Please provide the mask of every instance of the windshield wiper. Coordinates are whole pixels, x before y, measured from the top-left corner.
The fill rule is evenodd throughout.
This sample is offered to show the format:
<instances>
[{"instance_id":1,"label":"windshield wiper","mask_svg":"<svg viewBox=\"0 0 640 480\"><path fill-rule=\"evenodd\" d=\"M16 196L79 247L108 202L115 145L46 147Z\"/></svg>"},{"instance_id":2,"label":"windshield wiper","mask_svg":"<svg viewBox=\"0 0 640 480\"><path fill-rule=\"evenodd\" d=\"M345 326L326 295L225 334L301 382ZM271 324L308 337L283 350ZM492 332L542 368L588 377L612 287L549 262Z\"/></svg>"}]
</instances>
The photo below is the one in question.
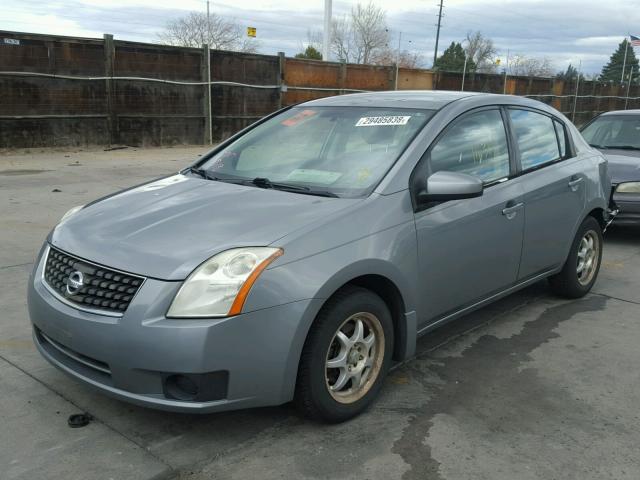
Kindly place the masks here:
<instances>
[{"instance_id":1,"label":"windshield wiper","mask_svg":"<svg viewBox=\"0 0 640 480\"><path fill-rule=\"evenodd\" d=\"M306 186L275 182L271 182L268 178L258 177L251 180L242 178L234 178L218 177L201 168L195 167L190 167L186 170L205 179L236 184L251 185L261 188L280 190L303 194L339 198L339 195L329 191L323 190L316 190Z\"/></svg>"},{"instance_id":2,"label":"windshield wiper","mask_svg":"<svg viewBox=\"0 0 640 480\"><path fill-rule=\"evenodd\" d=\"M320 196L338 198L340 196L327 190L317 190L306 186L289 184L288 183L272 182L267 178L261 177L257 177L252 180L248 180L246 183L252 184L258 187L292 192L296 193Z\"/></svg>"},{"instance_id":3,"label":"windshield wiper","mask_svg":"<svg viewBox=\"0 0 640 480\"><path fill-rule=\"evenodd\" d=\"M209 175L209 173L205 170L201 168L191 166L186 170L208 180L215 180L216 178Z\"/></svg>"},{"instance_id":4,"label":"windshield wiper","mask_svg":"<svg viewBox=\"0 0 640 480\"><path fill-rule=\"evenodd\" d=\"M247 180L238 178L233 178L219 177L210 173L210 172L204 169L196 167L188 167L187 171L197 174L203 178L208 180L224 182L238 184L245 184Z\"/></svg>"}]
</instances>

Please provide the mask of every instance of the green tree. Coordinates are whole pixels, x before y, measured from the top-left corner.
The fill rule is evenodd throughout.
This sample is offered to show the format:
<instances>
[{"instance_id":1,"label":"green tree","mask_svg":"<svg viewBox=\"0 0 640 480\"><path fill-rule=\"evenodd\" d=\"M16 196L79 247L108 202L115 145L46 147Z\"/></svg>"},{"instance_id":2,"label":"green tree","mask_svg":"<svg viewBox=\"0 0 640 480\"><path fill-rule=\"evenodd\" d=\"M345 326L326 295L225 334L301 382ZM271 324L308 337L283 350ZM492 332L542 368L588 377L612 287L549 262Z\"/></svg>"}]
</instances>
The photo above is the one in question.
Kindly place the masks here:
<instances>
[{"instance_id":1,"label":"green tree","mask_svg":"<svg viewBox=\"0 0 640 480\"><path fill-rule=\"evenodd\" d=\"M307 46L304 52L299 53L295 55L295 58L306 59L322 60L322 56L321 52L317 50L314 46L310 45L308 46Z\"/></svg>"},{"instance_id":2,"label":"green tree","mask_svg":"<svg viewBox=\"0 0 640 480\"><path fill-rule=\"evenodd\" d=\"M435 63L435 68L439 70L453 72L462 72L464 68L465 58L465 52L461 44L453 41L450 46L444 51L442 55L438 57ZM467 61L467 66L466 68L467 72L472 72L476 70L476 64L470 57Z\"/></svg>"},{"instance_id":3,"label":"green tree","mask_svg":"<svg viewBox=\"0 0 640 480\"><path fill-rule=\"evenodd\" d=\"M639 62L635 54L633 49L626 38L619 45L616 51L611 55L610 60L603 68L600 77L600 81L610 81L619 82L621 78L625 54L625 49L627 52L625 71L625 80L627 80L632 67L633 67L634 72L638 72Z\"/></svg>"},{"instance_id":4,"label":"green tree","mask_svg":"<svg viewBox=\"0 0 640 480\"><path fill-rule=\"evenodd\" d=\"M565 72L559 72L556 77L561 80L568 81L575 81L578 76L578 70L570 63ZM584 74L580 73L580 77L581 81L585 79Z\"/></svg>"}]
</instances>

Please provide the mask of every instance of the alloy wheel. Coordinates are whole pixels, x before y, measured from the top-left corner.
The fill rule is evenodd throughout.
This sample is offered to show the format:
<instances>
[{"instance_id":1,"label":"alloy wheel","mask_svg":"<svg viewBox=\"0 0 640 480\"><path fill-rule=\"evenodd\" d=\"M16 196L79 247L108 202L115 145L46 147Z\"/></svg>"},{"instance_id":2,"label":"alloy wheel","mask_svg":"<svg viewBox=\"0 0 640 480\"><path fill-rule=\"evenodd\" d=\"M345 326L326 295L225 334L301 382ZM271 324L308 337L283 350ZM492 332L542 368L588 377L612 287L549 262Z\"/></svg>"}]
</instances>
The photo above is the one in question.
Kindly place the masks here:
<instances>
[{"instance_id":1,"label":"alloy wheel","mask_svg":"<svg viewBox=\"0 0 640 480\"><path fill-rule=\"evenodd\" d=\"M576 269L578 280L581 285L587 285L592 281L598 266L600 250L600 243L599 238L596 232L592 230L588 230L584 235L579 244L577 256L577 265Z\"/></svg>"},{"instance_id":2,"label":"alloy wheel","mask_svg":"<svg viewBox=\"0 0 640 480\"><path fill-rule=\"evenodd\" d=\"M338 402L347 404L355 402L364 396L375 382L380 372L384 357L385 341L384 332L379 319L373 314L366 312L359 312L346 319L334 334L327 353L325 365L325 376L327 389L333 398Z\"/></svg>"}]
</instances>

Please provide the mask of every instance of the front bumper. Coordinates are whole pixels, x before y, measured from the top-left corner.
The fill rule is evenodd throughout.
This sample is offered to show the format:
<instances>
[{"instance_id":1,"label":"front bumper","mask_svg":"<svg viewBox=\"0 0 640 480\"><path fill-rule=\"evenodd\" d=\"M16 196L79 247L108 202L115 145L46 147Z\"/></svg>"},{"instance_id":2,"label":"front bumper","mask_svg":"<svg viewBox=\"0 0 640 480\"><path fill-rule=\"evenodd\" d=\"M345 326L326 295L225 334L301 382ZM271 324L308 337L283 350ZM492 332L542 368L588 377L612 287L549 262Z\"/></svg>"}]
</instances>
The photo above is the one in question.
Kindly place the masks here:
<instances>
[{"instance_id":1,"label":"front bumper","mask_svg":"<svg viewBox=\"0 0 640 480\"><path fill-rule=\"evenodd\" d=\"M42 280L42 264L40 260L29 282L28 295L29 314L34 327L34 340L38 349L47 360L68 374L110 396L136 404L165 410L202 413L285 403L292 399L298 362L308 327L320 306L320 300L304 300L246 313L230 318L191 320L171 320L163 316L181 283L147 279L122 317L107 316L81 311L63 303L46 288ZM184 400L167 392L167 378L177 375L190 375L214 382L207 400Z\"/></svg>"},{"instance_id":2,"label":"front bumper","mask_svg":"<svg viewBox=\"0 0 640 480\"><path fill-rule=\"evenodd\" d=\"M614 225L640 225L640 194L630 193L613 193L613 200L619 211L615 217Z\"/></svg>"}]
</instances>

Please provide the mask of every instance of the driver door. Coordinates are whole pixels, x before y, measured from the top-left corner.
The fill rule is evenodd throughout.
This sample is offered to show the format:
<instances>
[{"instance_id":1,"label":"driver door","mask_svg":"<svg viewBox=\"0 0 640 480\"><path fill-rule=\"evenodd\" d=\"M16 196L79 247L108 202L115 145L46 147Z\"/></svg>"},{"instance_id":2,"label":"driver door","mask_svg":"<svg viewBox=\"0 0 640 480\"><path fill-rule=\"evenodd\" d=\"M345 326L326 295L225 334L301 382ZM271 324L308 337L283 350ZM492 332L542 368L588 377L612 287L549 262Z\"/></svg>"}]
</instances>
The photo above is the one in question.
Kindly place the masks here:
<instances>
[{"instance_id":1,"label":"driver door","mask_svg":"<svg viewBox=\"0 0 640 480\"><path fill-rule=\"evenodd\" d=\"M414 216L417 233L419 270L420 311L419 328L423 329L444 320L455 313L513 285L517 278L522 248L524 225L523 190L520 183L509 179L514 170L510 154L502 111L497 107L472 111L458 118L444 130L427 151L416 168L414 175L429 175L442 170L466 173L483 179L484 191L481 197L447 201L433 205L417 206Z\"/></svg>"}]
</instances>

